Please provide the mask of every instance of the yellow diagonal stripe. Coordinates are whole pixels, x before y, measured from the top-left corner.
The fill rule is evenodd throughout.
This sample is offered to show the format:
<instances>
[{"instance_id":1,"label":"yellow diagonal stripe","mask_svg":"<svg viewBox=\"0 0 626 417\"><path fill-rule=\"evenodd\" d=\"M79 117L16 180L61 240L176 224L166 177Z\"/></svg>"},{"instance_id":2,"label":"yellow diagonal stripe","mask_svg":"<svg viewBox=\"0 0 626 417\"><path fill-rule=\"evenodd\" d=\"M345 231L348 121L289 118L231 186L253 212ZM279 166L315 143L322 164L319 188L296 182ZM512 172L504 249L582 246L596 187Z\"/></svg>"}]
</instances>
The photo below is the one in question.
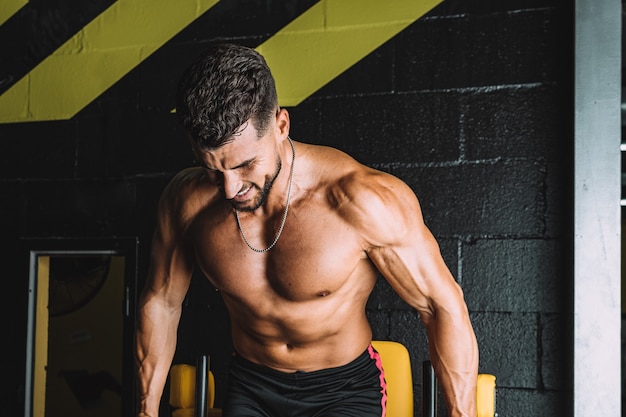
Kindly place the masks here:
<instances>
[{"instance_id":1,"label":"yellow diagonal stripe","mask_svg":"<svg viewBox=\"0 0 626 417\"><path fill-rule=\"evenodd\" d=\"M0 0L0 25L1 25L24 6L28 3L28 0Z\"/></svg>"},{"instance_id":2,"label":"yellow diagonal stripe","mask_svg":"<svg viewBox=\"0 0 626 417\"><path fill-rule=\"evenodd\" d=\"M429 11L444 0L392 0L388 1L374 0L322 0L311 8L257 48L260 53L264 55L276 79L279 101L282 106L296 106L320 88Z\"/></svg>"},{"instance_id":3,"label":"yellow diagonal stripe","mask_svg":"<svg viewBox=\"0 0 626 417\"><path fill-rule=\"evenodd\" d=\"M0 122L20 122L69 119L135 67L190 23L220 0L187 0L183 1L161 0L119 0L43 61L28 74L0 96Z\"/></svg>"}]
</instances>

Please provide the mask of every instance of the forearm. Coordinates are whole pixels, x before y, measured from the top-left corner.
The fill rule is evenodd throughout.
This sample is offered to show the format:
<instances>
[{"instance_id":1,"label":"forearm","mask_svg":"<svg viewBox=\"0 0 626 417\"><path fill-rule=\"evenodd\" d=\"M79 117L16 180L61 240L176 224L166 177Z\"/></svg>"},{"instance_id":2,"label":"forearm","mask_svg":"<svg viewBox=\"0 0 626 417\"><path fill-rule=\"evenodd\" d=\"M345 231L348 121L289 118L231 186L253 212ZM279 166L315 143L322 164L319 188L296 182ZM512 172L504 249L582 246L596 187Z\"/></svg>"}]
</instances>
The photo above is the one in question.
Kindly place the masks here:
<instances>
[{"instance_id":1,"label":"forearm","mask_svg":"<svg viewBox=\"0 0 626 417\"><path fill-rule=\"evenodd\" d=\"M427 328L431 361L443 393L450 417L476 416L476 385L478 370L478 351L476 339L466 311L458 312L454 314L444 311L438 311L427 323Z\"/></svg>"},{"instance_id":2,"label":"forearm","mask_svg":"<svg viewBox=\"0 0 626 417\"><path fill-rule=\"evenodd\" d=\"M138 324L136 332L136 363L138 382L138 416L159 417L159 406L164 388L176 347L176 338L179 313L152 309L148 305L139 310Z\"/></svg>"}]
</instances>

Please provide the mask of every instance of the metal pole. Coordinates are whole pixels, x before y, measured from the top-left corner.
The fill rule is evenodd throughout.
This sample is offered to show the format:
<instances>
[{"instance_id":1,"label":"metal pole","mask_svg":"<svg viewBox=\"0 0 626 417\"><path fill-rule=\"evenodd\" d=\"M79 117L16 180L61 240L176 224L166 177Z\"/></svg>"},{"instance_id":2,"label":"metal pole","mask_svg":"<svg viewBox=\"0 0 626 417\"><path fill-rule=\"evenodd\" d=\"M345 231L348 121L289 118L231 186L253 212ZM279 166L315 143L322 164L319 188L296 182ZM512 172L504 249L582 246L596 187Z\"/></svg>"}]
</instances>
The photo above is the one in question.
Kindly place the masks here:
<instances>
[{"instance_id":1,"label":"metal pole","mask_svg":"<svg viewBox=\"0 0 626 417\"><path fill-rule=\"evenodd\" d=\"M195 403L195 409L194 413L195 417L206 417L207 413L208 387L209 357L209 356L205 354L203 355L198 355L196 367Z\"/></svg>"},{"instance_id":2,"label":"metal pole","mask_svg":"<svg viewBox=\"0 0 626 417\"><path fill-rule=\"evenodd\" d=\"M422 417L436 417L437 413L437 388L436 377L430 361L423 361L422 366Z\"/></svg>"}]
</instances>

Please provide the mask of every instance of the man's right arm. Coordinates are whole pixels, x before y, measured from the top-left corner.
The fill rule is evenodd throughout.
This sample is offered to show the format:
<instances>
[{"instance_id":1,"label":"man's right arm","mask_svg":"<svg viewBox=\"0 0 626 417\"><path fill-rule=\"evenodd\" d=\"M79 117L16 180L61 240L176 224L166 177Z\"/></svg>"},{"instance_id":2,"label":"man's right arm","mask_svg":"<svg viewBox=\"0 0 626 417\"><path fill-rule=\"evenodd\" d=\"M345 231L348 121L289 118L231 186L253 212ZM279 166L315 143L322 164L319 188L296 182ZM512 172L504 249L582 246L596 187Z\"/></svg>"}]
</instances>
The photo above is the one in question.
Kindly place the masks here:
<instances>
[{"instance_id":1,"label":"man's right arm","mask_svg":"<svg viewBox=\"0 0 626 417\"><path fill-rule=\"evenodd\" d=\"M140 295L138 303L137 325L135 331L135 357L138 381L138 417L159 417L159 405L176 347L177 330L182 310L182 304L191 280L192 262L184 242L180 206L177 202L180 197L175 195L173 184L169 184L164 193L159 204L156 229L152 240L150 264L144 288Z\"/></svg>"}]
</instances>

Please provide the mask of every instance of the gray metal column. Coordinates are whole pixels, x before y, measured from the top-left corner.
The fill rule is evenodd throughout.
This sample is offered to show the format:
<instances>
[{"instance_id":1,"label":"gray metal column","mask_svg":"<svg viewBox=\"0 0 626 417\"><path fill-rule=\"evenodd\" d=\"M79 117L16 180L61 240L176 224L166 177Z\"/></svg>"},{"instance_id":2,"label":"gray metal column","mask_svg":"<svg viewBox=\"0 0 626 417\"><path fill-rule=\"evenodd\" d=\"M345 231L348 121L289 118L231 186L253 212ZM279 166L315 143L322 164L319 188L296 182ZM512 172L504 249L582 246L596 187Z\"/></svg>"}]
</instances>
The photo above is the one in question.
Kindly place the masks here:
<instances>
[{"instance_id":1,"label":"gray metal column","mask_svg":"<svg viewBox=\"0 0 626 417\"><path fill-rule=\"evenodd\" d=\"M620 255L620 181L620 152L621 130L620 120L621 88L621 2L617 0L576 0L575 12L575 94L574 239L574 417L621 417L621 362Z\"/></svg>"}]
</instances>

